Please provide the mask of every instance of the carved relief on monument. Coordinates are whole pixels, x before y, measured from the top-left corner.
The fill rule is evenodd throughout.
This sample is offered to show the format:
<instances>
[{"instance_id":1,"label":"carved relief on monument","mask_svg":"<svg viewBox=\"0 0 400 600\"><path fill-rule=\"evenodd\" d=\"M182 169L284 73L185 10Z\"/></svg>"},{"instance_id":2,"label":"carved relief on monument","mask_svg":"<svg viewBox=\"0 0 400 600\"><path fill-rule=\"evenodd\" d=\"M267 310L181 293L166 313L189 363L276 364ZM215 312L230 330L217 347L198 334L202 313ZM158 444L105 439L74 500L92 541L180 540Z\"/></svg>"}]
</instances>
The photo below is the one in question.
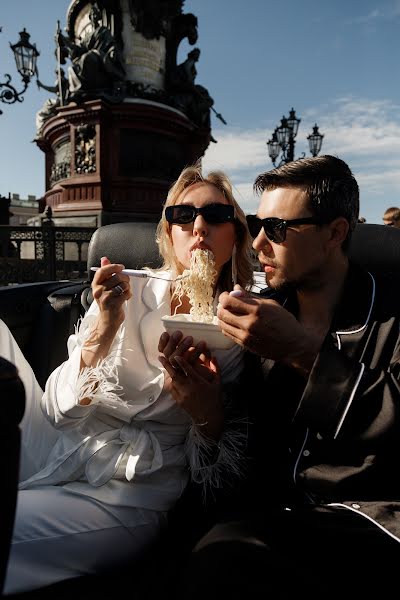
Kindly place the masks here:
<instances>
[{"instance_id":1,"label":"carved relief on monument","mask_svg":"<svg viewBox=\"0 0 400 600\"><path fill-rule=\"evenodd\" d=\"M75 170L76 174L87 174L96 172L96 130L94 125L87 124L85 125L81 125L76 128L75 137Z\"/></svg>"},{"instance_id":2,"label":"carved relief on monument","mask_svg":"<svg viewBox=\"0 0 400 600\"><path fill-rule=\"evenodd\" d=\"M61 140L54 149L54 162L51 168L50 181L50 185L52 186L58 181L70 177L71 173L71 147L70 138L68 137Z\"/></svg>"}]
</instances>

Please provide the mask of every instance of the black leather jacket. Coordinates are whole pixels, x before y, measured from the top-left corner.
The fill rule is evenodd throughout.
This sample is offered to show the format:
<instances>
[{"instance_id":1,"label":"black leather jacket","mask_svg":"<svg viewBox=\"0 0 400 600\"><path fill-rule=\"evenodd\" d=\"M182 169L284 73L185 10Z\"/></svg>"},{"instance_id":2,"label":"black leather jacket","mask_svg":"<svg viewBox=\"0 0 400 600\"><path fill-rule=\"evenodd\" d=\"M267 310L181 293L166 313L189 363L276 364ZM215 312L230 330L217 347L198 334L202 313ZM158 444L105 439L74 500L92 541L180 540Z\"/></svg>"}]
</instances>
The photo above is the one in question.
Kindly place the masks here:
<instances>
[{"instance_id":1,"label":"black leather jacket","mask_svg":"<svg viewBox=\"0 0 400 600\"><path fill-rule=\"evenodd\" d=\"M354 511L371 520L400 542L400 279L396 276L375 276L354 265L350 265L341 302L336 311L330 330L316 359L308 380L303 380L288 368L265 360L261 382L254 373L253 404L256 459L253 498L258 497L265 511L266 504L294 507L306 504L339 506ZM288 297L284 307L296 313L295 298Z\"/></svg>"}]
</instances>

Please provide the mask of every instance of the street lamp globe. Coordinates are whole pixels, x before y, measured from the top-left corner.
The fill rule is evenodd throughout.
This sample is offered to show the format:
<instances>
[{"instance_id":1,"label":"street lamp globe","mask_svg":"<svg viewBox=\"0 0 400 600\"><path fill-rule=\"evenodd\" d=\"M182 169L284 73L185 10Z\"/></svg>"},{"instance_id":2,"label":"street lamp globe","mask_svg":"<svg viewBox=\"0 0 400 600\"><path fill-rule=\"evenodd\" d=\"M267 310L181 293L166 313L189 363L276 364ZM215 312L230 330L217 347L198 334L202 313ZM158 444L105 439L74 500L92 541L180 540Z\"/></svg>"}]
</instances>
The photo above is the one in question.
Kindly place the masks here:
<instances>
[{"instance_id":1,"label":"street lamp globe","mask_svg":"<svg viewBox=\"0 0 400 600\"><path fill-rule=\"evenodd\" d=\"M289 113L289 117L287 120L287 122L292 131L293 138L294 137L296 137L298 130L299 125L301 121L301 119L297 118L295 112L296 111L292 108Z\"/></svg>"},{"instance_id":2,"label":"street lamp globe","mask_svg":"<svg viewBox=\"0 0 400 600\"><path fill-rule=\"evenodd\" d=\"M274 164L281 150L281 147L278 141L277 136L276 130L272 133L272 137L267 143L269 156Z\"/></svg>"},{"instance_id":3,"label":"street lamp globe","mask_svg":"<svg viewBox=\"0 0 400 600\"><path fill-rule=\"evenodd\" d=\"M317 156L321 149L322 143L322 142L324 135L319 133L318 127L316 123L313 128L313 132L307 137L309 144L309 148L311 153L313 157Z\"/></svg>"},{"instance_id":4,"label":"street lamp globe","mask_svg":"<svg viewBox=\"0 0 400 600\"><path fill-rule=\"evenodd\" d=\"M288 144L292 133L292 131L288 123L287 118L283 116L281 120L281 124L276 130L277 139L279 144L280 144L281 148L285 148Z\"/></svg>"},{"instance_id":5,"label":"street lamp globe","mask_svg":"<svg viewBox=\"0 0 400 600\"><path fill-rule=\"evenodd\" d=\"M37 59L40 54L35 46L29 42L30 35L24 27L23 31L19 32L20 38L18 42L14 44L9 43L14 55L17 69L21 76L24 83L27 84L36 72L36 67Z\"/></svg>"},{"instance_id":6,"label":"street lamp globe","mask_svg":"<svg viewBox=\"0 0 400 600\"><path fill-rule=\"evenodd\" d=\"M11 77L7 72L4 76L5 80L0 83L0 102L7 104L12 104L23 101L23 95L27 89L31 79L37 72L37 59L40 54L35 45L31 44L29 40L30 35L25 28L19 33L20 39L14 44L9 43L14 55L17 69L22 79L24 85L22 90L18 92L16 88L11 83ZM0 109L0 115L4 113Z\"/></svg>"}]
</instances>

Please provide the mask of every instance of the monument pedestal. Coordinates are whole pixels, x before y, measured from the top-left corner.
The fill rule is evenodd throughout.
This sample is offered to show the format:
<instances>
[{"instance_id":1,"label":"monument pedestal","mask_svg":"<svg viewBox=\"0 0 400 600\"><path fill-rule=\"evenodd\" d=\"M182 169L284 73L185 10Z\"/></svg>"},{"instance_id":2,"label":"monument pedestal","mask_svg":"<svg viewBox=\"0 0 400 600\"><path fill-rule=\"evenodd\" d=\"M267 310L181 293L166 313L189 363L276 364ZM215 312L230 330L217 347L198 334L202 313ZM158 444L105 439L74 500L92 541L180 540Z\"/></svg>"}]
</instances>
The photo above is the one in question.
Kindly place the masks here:
<instances>
[{"instance_id":1,"label":"monument pedestal","mask_svg":"<svg viewBox=\"0 0 400 600\"><path fill-rule=\"evenodd\" d=\"M184 167L194 163L203 155L210 142L210 129L202 130L179 111L167 105L144 99L130 98L119 104L112 104L100 99L88 101L80 104L71 103L58 109L55 116L47 120L37 143L46 155L46 204L50 206L57 221L68 219L68 225L73 219L77 225L83 217L86 225L92 218L94 227L113 222L140 220L158 221L169 189Z\"/></svg>"}]
</instances>

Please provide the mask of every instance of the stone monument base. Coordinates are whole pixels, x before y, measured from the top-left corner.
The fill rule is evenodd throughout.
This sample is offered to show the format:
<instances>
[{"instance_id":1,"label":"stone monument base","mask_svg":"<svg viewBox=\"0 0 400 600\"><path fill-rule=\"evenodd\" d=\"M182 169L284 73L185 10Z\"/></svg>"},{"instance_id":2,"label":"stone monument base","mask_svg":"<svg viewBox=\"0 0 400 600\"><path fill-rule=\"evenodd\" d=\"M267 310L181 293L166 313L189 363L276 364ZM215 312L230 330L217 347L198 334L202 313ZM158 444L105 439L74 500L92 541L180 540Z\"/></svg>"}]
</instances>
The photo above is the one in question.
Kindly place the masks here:
<instances>
[{"instance_id":1,"label":"stone monument base","mask_svg":"<svg viewBox=\"0 0 400 600\"><path fill-rule=\"evenodd\" d=\"M79 104L71 103L58 109L56 115L46 121L40 137L36 142L46 155L46 205L51 206L54 218L77 219L81 216L97 218L97 226L115 222L141 220L158 221L169 189L184 167L194 163L202 157L209 144L211 135L210 130L201 130L182 113L164 104L142 99L128 99L117 106L98 99Z\"/></svg>"}]
</instances>

